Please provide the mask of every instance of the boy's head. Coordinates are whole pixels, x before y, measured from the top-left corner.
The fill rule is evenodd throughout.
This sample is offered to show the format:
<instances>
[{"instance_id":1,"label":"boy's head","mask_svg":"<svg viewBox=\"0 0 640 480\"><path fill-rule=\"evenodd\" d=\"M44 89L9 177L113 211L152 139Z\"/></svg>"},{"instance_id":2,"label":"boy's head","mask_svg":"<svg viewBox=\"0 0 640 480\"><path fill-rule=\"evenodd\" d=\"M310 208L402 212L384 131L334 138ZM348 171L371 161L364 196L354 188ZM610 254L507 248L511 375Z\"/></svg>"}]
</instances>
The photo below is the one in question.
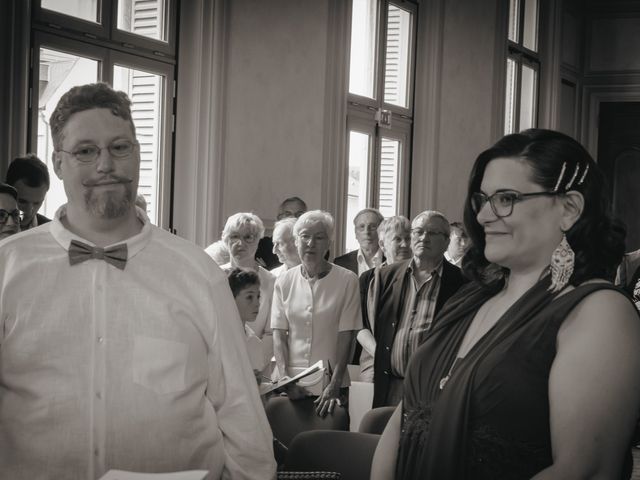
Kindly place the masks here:
<instances>
[{"instance_id":1,"label":"boy's head","mask_svg":"<svg viewBox=\"0 0 640 480\"><path fill-rule=\"evenodd\" d=\"M259 291L260 283L258 275L255 271L242 268L234 268L228 272L228 279L242 322L251 322L255 320L257 316L259 308L260 293Z\"/></svg>"}]
</instances>

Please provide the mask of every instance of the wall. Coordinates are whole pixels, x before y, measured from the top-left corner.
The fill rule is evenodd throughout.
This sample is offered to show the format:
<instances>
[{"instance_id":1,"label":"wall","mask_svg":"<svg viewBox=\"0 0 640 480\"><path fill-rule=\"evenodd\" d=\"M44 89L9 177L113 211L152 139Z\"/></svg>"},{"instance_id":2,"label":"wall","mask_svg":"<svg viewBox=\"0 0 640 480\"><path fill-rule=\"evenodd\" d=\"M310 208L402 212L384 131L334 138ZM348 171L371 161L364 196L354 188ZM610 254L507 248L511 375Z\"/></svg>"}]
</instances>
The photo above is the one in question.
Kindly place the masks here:
<instances>
[{"instance_id":1,"label":"wall","mask_svg":"<svg viewBox=\"0 0 640 480\"><path fill-rule=\"evenodd\" d=\"M441 28L440 38L427 37L422 39L423 52L418 61L419 74L424 75L436 71L429 83L438 82L437 91L429 93L429 85L424 85L416 93L416 122L414 128L414 148L411 216L425 209L438 209L452 221L461 219L469 172L476 156L496 140L496 121L502 96L498 80L503 71L502 61L496 60L500 45L496 40L500 36L498 0L477 1L473 0L430 0L429 4L421 4L421 20L426 24L433 21L424 16L441 15L430 28ZM431 146L422 145L424 134L432 128ZM436 63L430 66L420 65L420 61Z\"/></svg>"},{"instance_id":2,"label":"wall","mask_svg":"<svg viewBox=\"0 0 640 480\"><path fill-rule=\"evenodd\" d=\"M301 2L288 0L233 0L230 4L228 24L228 54L226 74L226 103L224 149L223 218L238 211L253 211L269 225L273 222L278 205L283 198L299 194L312 209L321 207L325 100L325 77L327 50L328 2L323 0Z\"/></svg>"}]
</instances>

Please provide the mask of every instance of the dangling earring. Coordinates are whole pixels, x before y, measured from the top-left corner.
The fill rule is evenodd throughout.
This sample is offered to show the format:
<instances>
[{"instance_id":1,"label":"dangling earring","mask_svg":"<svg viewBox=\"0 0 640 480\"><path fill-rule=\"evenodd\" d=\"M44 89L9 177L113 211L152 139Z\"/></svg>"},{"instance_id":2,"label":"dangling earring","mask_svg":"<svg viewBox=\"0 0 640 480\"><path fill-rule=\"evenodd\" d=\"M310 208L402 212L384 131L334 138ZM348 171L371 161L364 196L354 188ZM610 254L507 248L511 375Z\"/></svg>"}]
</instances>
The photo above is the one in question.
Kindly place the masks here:
<instances>
[{"instance_id":1,"label":"dangling earring","mask_svg":"<svg viewBox=\"0 0 640 480\"><path fill-rule=\"evenodd\" d=\"M555 293L560 291L566 286L569 281L574 269L575 254L567 240L566 236L563 232L563 238L552 254L550 267L551 269L551 284L549 288L550 292Z\"/></svg>"}]
</instances>

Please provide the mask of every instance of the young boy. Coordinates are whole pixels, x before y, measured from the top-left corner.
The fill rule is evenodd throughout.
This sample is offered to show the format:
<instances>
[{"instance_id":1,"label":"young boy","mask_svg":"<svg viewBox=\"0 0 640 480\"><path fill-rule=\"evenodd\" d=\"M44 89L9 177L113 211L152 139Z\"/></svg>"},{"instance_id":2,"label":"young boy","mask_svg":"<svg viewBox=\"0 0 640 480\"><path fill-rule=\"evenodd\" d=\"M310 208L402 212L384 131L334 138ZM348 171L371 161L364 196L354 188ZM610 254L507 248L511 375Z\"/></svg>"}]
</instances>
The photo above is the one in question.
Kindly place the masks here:
<instances>
[{"instance_id":1,"label":"young boy","mask_svg":"<svg viewBox=\"0 0 640 480\"><path fill-rule=\"evenodd\" d=\"M254 333L247 323L255 320L259 310L260 292L260 281L257 273L252 270L241 268L233 268L228 273L228 280L245 330L247 347L252 367L257 379L260 379L261 374L270 361L264 348L262 340Z\"/></svg>"}]
</instances>

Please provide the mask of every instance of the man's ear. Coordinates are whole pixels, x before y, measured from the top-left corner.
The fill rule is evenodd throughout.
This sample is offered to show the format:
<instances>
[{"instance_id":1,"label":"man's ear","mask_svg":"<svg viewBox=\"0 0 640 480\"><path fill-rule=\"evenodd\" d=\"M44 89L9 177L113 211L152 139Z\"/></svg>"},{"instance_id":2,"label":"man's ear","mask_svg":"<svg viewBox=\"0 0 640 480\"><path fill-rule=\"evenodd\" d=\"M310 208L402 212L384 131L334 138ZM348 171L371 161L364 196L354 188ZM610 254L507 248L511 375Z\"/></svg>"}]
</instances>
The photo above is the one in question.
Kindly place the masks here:
<instances>
[{"instance_id":1,"label":"man's ear","mask_svg":"<svg viewBox=\"0 0 640 480\"><path fill-rule=\"evenodd\" d=\"M563 195L561 198L563 209L561 223L562 230L566 232L568 230L578 221L581 216L584 209L584 198L581 192L571 190Z\"/></svg>"},{"instance_id":2,"label":"man's ear","mask_svg":"<svg viewBox=\"0 0 640 480\"><path fill-rule=\"evenodd\" d=\"M62 180L61 163L61 157L56 151L52 152L52 163L54 170L55 173L58 178Z\"/></svg>"}]
</instances>

